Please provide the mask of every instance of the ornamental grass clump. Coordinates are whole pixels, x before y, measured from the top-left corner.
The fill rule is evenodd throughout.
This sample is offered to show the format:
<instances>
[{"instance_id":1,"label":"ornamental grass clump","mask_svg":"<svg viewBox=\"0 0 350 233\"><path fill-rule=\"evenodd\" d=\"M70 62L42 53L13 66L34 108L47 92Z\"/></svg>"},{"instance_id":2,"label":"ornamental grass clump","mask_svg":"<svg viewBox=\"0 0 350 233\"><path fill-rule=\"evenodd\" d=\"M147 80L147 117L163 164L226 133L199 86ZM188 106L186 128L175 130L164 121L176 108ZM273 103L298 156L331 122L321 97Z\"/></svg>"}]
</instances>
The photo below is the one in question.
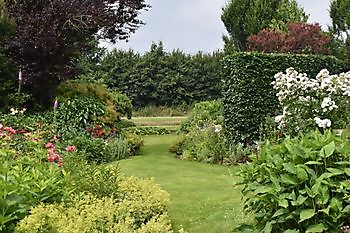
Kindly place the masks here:
<instances>
[{"instance_id":1,"label":"ornamental grass clump","mask_svg":"<svg viewBox=\"0 0 350 233\"><path fill-rule=\"evenodd\" d=\"M280 144L273 144L266 142L261 148L253 162L243 166L240 173L245 211L253 213L255 218L254 227L256 231L265 233L274 232L296 233L313 232L341 232L341 227L350 225L350 134L347 130L340 136L336 136L329 130L325 130L324 134L318 131L310 132L304 136L300 136L292 139L288 137Z\"/></svg>"},{"instance_id":2,"label":"ornamental grass clump","mask_svg":"<svg viewBox=\"0 0 350 233\"><path fill-rule=\"evenodd\" d=\"M277 92L277 96L280 103L283 108L283 114L275 117L275 120L279 128L287 134L293 134L297 132L313 129L316 127L324 129L327 128L339 129L346 128L350 122L350 72L332 75L325 69L320 71L316 78L310 78L305 74L299 73L292 68L288 68L285 74L281 72L275 75L274 88Z\"/></svg>"}]
</instances>

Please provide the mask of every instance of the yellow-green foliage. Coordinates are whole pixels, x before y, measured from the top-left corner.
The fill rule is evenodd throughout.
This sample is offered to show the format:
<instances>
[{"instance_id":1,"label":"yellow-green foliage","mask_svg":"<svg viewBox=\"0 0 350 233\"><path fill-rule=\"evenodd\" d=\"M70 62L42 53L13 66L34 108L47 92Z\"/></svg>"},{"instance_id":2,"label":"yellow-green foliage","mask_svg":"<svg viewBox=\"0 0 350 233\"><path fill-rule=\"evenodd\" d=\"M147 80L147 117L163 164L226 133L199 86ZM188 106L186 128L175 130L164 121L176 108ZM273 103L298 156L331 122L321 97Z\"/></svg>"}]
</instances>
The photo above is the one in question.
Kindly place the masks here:
<instances>
[{"instance_id":1,"label":"yellow-green foliage","mask_svg":"<svg viewBox=\"0 0 350 233\"><path fill-rule=\"evenodd\" d=\"M135 177L121 178L118 185L120 189L120 196L116 198L108 197L98 198L90 194L75 199L72 203L66 204L62 204L40 205L32 209L31 214L21 221L20 221L15 232L22 233L94 233L108 232L133 233L172 232L170 221L166 213L166 210L169 204L169 194L161 189L153 180L141 180Z\"/></svg>"}]
</instances>

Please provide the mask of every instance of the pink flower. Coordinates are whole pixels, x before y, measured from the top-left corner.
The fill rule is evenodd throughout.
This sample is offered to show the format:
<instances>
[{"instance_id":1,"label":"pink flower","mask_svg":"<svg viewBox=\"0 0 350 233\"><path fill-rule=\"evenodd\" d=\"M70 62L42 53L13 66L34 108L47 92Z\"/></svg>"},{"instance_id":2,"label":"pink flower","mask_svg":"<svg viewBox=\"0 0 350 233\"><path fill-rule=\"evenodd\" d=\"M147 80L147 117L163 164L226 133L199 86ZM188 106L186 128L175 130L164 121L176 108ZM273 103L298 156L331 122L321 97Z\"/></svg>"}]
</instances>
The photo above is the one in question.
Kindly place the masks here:
<instances>
[{"instance_id":1,"label":"pink flower","mask_svg":"<svg viewBox=\"0 0 350 233\"><path fill-rule=\"evenodd\" d=\"M0 130L3 129L3 126L0 122Z\"/></svg>"},{"instance_id":2,"label":"pink flower","mask_svg":"<svg viewBox=\"0 0 350 233\"><path fill-rule=\"evenodd\" d=\"M69 145L64 149L68 152L71 152L76 150L76 147L74 146Z\"/></svg>"},{"instance_id":3,"label":"pink flower","mask_svg":"<svg viewBox=\"0 0 350 233\"><path fill-rule=\"evenodd\" d=\"M49 149L50 148L55 148L54 144L50 142L46 144L45 147L45 148Z\"/></svg>"},{"instance_id":4,"label":"pink flower","mask_svg":"<svg viewBox=\"0 0 350 233\"><path fill-rule=\"evenodd\" d=\"M48 149L49 155L54 155L55 154L54 149L55 148L50 148Z\"/></svg>"},{"instance_id":5,"label":"pink flower","mask_svg":"<svg viewBox=\"0 0 350 233\"><path fill-rule=\"evenodd\" d=\"M51 163L55 161L55 157L54 157L50 155L50 156L47 157L48 162L52 162Z\"/></svg>"},{"instance_id":6,"label":"pink flower","mask_svg":"<svg viewBox=\"0 0 350 233\"><path fill-rule=\"evenodd\" d=\"M15 130L11 127L4 127L4 130L12 134L16 134L18 132Z\"/></svg>"}]
</instances>

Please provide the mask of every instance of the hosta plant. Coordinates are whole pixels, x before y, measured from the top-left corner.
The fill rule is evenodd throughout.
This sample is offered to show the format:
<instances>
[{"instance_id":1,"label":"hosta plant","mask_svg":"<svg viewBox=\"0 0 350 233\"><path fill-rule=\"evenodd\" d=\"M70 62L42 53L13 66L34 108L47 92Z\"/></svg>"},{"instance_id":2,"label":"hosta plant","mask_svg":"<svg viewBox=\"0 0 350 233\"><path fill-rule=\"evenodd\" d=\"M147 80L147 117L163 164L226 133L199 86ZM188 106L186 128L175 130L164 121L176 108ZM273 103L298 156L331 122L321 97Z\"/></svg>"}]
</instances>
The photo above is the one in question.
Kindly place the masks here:
<instances>
[{"instance_id":1,"label":"hosta plant","mask_svg":"<svg viewBox=\"0 0 350 233\"><path fill-rule=\"evenodd\" d=\"M336 136L327 130L323 133L316 131L292 139L287 137L282 143L273 145L267 142L261 147L260 151L253 162L243 166L240 173L245 210L255 215L255 227L257 231L266 233L273 232L295 233L314 232L341 232L341 227L349 225L350 221L350 149L349 132L345 132L340 136Z\"/></svg>"}]
</instances>

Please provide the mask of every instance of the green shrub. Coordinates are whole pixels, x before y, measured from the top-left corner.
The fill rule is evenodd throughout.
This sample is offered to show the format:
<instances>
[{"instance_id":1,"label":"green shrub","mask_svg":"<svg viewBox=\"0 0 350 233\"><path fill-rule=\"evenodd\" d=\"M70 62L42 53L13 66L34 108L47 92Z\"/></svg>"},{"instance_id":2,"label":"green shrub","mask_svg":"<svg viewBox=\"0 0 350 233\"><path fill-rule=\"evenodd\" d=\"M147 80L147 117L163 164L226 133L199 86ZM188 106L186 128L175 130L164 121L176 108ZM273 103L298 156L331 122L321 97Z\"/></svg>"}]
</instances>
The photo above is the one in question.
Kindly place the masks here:
<instances>
[{"instance_id":1,"label":"green shrub","mask_svg":"<svg viewBox=\"0 0 350 233\"><path fill-rule=\"evenodd\" d=\"M74 190L74 194L79 196L80 195L89 193L99 198L106 197L117 197L119 192L118 188L120 179L121 179L120 170L116 164L112 166L104 165L90 164L85 161L80 161L75 158L66 158L64 168L70 175L69 183L69 187Z\"/></svg>"},{"instance_id":2,"label":"green shrub","mask_svg":"<svg viewBox=\"0 0 350 233\"><path fill-rule=\"evenodd\" d=\"M196 104L188 119L182 122L179 132L184 134L181 139L170 147L170 150L183 159L193 160L210 163L218 163L222 164L224 162L224 158L227 154L227 150L228 144L222 132L222 121L223 123L222 105L220 101L204 101ZM178 155L182 154L182 156Z\"/></svg>"},{"instance_id":3,"label":"green shrub","mask_svg":"<svg viewBox=\"0 0 350 233\"><path fill-rule=\"evenodd\" d=\"M59 105L57 112L55 116L56 118L56 122L60 130L63 130L68 127L71 128L78 128L82 129L87 127L89 125L99 121L99 118L104 115L105 111L104 110L104 106L99 102L95 98L87 96L81 96L78 98L74 98L62 100Z\"/></svg>"},{"instance_id":4,"label":"green shrub","mask_svg":"<svg viewBox=\"0 0 350 233\"><path fill-rule=\"evenodd\" d=\"M71 232L75 233L88 232L94 232L98 233L103 232L154 232L150 229L161 229L157 232L172 232L169 218L167 217L166 212L169 205L169 194L162 190L155 184L153 180L142 180L133 177L120 179L119 187L121 195L116 199L109 197L97 198L91 195L85 195L80 198L75 199L72 203L48 205L41 205L33 209L30 215L20 222L17 227L17 231L24 233L47 232Z\"/></svg>"},{"instance_id":5,"label":"green shrub","mask_svg":"<svg viewBox=\"0 0 350 233\"><path fill-rule=\"evenodd\" d=\"M58 94L65 99L72 99L89 98L94 99L96 104L102 106L103 111L102 114L98 115L98 119L104 123L111 124L119 120L123 116L131 117L132 110L132 106L131 101L127 96L117 92L112 92L107 89L104 85L97 83L89 83L81 81L71 81L62 83L58 88Z\"/></svg>"},{"instance_id":6,"label":"green shrub","mask_svg":"<svg viewBox=\"0 0 350 233\"><path fill-rule=\"evenodd\" d=\"M31 208L41 202L46 203L60 202L68 197L70 192L66 187L68 180L68 176L60 168L56 166L32 157L22 156L16 159L14 152L8 149L0 149L0 232L12 232L12 229L15 223L26 216Z\"/></svg>"},{"instance_id":7,"label":"green shrub","mask_svg":"<svg viewBox=\"0 0 350 233\"><path fill-rule=\"evenodd\" d=\"M135 133L124 132L126 133L123 133L124 138L127 140L128 144L128 154L129 156L133 156L139 154L142 146L143 146L144 141L142 137L142 136L134 134Z\"/></svg>"},{"instance_id":8,"label":"green shrub","mask_svg":"<svg viewBox=\"0 0 350 233\"><path fill-rule=\"evenodd\" d=\"M255 225L258 232L339 232L342 226L350 224L350 186L349 182L350 176L350 149L349 132L344 132L341 137L336 136L329 131L322 133L315 131L292 139L288 137L280 144L271 144L267 142L262 146L257 156L252 163L243 166L240 175L243 186L242 193L244 197L245 210L255 214Z\"/></svg>"},{"instance_id":9,"label":"green shrub","mask_svg":"<svg viewBox=\"0 0 350 233\"><path fill-rule=\"evenodd\" d=\"M310 77L315 77L320 70L326 68L333 73L338 73L344 68L342 62L334 57L329 56L307 55L273 54L247 53L236 53L226 57L224 60L225 71L224 88L224 112L226 131L228 138L233 141L251 144L255 140L259 139L259 127L268 115L275 116L283 110L280 107L272 84L275 74L283 71L290 67L294 67L297 71L307 73Z\"/></svg>"},{"instance_id":10,"label":"green shrub","mask_svg":"<svg viewBox=\"0 0 350 233\"><path fill-rule=\"evenodd\" d=\"M204 128L208 125L212 124L221 125L223 122L223 107L221 101L205 101L195 104L195 105L189 116L186 120L182 122L180 128L180 132L188 132L193 129L200 129Z\"/></svg>"},{"instance_id":11,"label":"green shrub","mask_svg":"<svg viewBox=\"0 0 350 233\"><path fill-rule=\"evenodd\" d=\"M123 130L123 132L127 132L132 133L143 136L150 135L163 135L171 133L165 128L161 127L143 126L145 127L130 127Z\"/></svg>"}]
</instances>

